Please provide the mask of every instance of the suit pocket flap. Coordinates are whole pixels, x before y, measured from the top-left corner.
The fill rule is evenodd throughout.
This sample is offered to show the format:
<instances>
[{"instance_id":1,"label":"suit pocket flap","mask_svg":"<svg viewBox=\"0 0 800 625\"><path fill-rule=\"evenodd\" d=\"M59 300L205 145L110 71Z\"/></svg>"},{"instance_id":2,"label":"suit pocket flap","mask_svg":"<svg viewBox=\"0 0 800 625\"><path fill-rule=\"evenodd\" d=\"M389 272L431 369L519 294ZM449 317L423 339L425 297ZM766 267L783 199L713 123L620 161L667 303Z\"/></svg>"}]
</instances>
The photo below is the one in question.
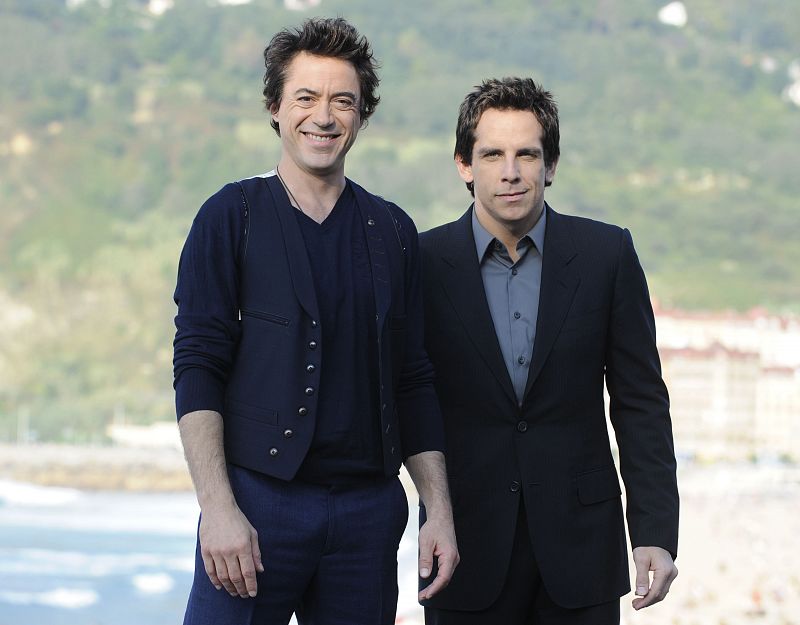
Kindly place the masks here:
<instances>
[{"instance_id":1,"label":"suit pocket flap","mask_svg":"<svg viewBox=\"0 0 800 625\"><path fill-rule=\"evenodd\" d=\"M273 425L278 425L278 413L276 410L254 406L236 400L228 399L225 404L225 416L231 415L245 418L262 423Z\"/></svg>"},{"instance_id":2,"label":"suit pocket flap","mask_svg":"<svg viewBox=\"0 0 800 625\"><path fill-rule=\"evenodd\" d=\"M621 490L614 465L604 468L585 473L576 477L578 498L581 503L585 505L589 505L618 497L621 495Z\"/></svg>"}]
</instances>

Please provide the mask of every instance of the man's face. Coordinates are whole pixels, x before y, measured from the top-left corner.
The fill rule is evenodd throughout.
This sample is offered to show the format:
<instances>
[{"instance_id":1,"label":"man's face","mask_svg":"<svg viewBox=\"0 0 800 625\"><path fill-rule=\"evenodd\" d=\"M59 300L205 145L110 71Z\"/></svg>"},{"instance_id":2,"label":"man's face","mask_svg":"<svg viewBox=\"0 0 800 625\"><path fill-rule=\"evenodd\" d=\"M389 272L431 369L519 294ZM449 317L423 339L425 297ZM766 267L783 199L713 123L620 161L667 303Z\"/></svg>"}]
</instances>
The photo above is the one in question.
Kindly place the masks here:
<instances>
[{"instance_id":1,"label":"man's face","mask_svg":"<svg viewBox=\"0 0 800 625\"><path fill-rule=\"evenodd\" d=\"M279 123L282 146L281 163L288 161L304 172L316 176L343 175L345 156L355 140L360 126L360 86L354 66L347 61L300 52L294 57L287 70L280 104L271 109L272 117Z\"/></svg>"},{"instance_id":2,"label":"man's face","mask_svg":"<svg viewBox=\"0 0 800 625\"><path fill-rule=\"evenodd\" d=\"M475 131L476 138L472 153L472 162L469 166L456 157L457 170L464 181L474 183L475 207L477 218L486 229L496 236L503 230L521 238L537 221L543 209L545 182L550 183L554 178L557 162L545 167L542 140L542 128L532 111L488 109L481 116Z\"/></svg>"}]
</instances>

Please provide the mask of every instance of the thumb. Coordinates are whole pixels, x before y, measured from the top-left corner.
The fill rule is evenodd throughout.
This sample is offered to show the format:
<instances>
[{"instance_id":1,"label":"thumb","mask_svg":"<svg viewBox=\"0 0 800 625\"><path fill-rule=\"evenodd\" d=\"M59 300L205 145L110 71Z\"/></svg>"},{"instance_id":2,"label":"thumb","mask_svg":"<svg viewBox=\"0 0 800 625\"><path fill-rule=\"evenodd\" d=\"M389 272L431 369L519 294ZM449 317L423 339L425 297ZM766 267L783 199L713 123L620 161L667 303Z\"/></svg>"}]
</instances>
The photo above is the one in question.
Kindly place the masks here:
<instances>
[{"instance_id":1,"label":"thumb","mask_svg":"<svg viewBox=\"0 0 800 625\"><path fill-rule=\"evenodd\" d=\"M431 541L422 535L420 535L419 542L419 557L418 561L420 578L428 578L432 570L433 558L433 545Z\"/></svg>"},{"instance_id":2,"label":"thumb","mask_svg":"<svg viewBox=\"0 0 800 625\"><path fill-rule=\"evenodd\" d=\"M650 578L649 574L650 570L650 559L645 556L637 556L635 553L634 558L633 557L636 571L635 592L636 596L645 596L649 590L650 586Z\"/></svg>"},{"instance_id":3,"label":"thumb","mask_svg":"<svg viewBox=\"0 0 800 625\"><path fill-rule=\"evenodd\" d=\"M251 540L251 547L254 561L257 572L264 572L264 568L262 563L261 554L258 542L258 535L255 529L251 528L250 536Z\"/></svg>"}]
</instances>

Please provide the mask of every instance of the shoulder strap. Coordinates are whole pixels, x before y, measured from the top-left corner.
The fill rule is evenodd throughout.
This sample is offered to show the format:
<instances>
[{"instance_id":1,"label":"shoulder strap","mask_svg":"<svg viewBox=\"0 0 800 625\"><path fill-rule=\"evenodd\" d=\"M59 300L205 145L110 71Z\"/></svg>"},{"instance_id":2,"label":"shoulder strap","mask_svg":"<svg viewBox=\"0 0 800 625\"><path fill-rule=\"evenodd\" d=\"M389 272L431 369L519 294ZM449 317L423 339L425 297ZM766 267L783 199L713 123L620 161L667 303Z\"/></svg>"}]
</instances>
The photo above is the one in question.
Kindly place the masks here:
<instances>
[{"instance_id":1,"label":"shoulder strap","mask_svg":"<svg viewBox=\"0 0 800 625\"><path fill-rule=\"evenodd\" d=\"M240 180L235 183L239 186L241 194L243 207L243 217L244 229L242 235L242 242L239 250L238 261L241 268L244 264L248 245L250 228L249 227L250 210L246 192Z\"/></svg>"}]
</instances>

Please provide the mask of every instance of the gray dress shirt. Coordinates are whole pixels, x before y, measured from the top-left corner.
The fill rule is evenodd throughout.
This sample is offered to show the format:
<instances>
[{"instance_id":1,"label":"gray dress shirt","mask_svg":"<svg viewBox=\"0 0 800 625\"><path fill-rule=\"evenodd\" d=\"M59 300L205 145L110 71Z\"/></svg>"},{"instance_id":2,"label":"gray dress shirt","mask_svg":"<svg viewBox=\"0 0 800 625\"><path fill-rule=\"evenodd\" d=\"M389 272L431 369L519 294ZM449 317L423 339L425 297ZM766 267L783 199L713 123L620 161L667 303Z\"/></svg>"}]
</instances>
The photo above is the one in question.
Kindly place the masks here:
<instances>
[{"instance_id":1,"label":"gray dress shirt","mask_svg":"<svg viewBox=\"0 0 800 625\"><path fill-rule=\"evenodd\" d=\"M546 210L533 227L518 243L516 249L519 255L517 262L513 262L505 246L492 235L479 223L473 207L472 228L485 292L499 345L518 401L521 405L526 385L536 332L541 282L542 256L546 225Z\"/></svg>"}]
</instances>

